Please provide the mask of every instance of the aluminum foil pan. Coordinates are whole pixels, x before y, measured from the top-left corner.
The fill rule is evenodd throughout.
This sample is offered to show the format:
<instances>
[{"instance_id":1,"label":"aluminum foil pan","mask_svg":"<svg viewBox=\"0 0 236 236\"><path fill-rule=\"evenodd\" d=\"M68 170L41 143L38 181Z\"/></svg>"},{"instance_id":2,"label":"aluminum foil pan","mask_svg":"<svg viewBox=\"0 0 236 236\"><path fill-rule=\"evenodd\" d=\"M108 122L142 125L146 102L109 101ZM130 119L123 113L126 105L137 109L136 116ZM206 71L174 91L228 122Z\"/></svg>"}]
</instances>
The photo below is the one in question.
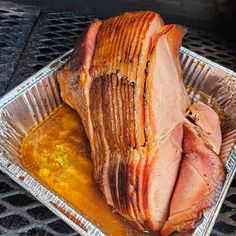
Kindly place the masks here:
<instances>
[{"instance_id":1,"label":"aluminum foil pan","mask_svg":"<svg viewBox=\"0 0 236 236\"><path fill-rule=\"evenodd\" d=\"M57 82L54 74L66 61L72 50L71 50L47 66L18 86L6 95L0 99L0 169L62 219L78 232L82 235L106 235L103 231L70 206L70 202L65 202L63 199L56 195L31 175L20 163L20 147L22 139L26 134L40 123L62 103ZM203 219L192 234L198 236L209 235L212 229L236 170L236 147L235 143L236 139L236 73L206 59L187 49L182 47L181 50L181 61L185 83L192 101L202 101L213 107L219 115L222 121L223 142L220 155L225 165L227 172L226 180L222 190L216 200L214 207L203 214Z\"/></svg>"}]
</instances>

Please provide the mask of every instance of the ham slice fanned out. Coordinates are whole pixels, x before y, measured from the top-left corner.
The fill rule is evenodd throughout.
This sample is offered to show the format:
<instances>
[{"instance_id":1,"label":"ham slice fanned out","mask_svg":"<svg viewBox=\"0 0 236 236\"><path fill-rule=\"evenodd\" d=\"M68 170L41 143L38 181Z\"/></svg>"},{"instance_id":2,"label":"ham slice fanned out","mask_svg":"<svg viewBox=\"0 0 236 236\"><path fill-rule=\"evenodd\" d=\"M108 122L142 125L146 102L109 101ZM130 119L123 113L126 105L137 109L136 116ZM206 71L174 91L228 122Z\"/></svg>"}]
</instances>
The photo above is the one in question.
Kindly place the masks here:
<instances>
[{"instance_id":1,"label":"ham slice fanned out","mask_svg":"<svg viewBox=\"0 0 236 236\"><path fill-rule=\"evenodd\" d=\"M184 153L179 175L177 182L171 201L169 218L162 230L162 235L169 235L175 231L186 232L194 227L201 217L202 212L212 206L214 202L214 198L221 188L224 180L224 169L220 160L216 153L209 148L199 136L201 136L190 124L186 123L184 126L184 134L183 145Z\"/></svg>"},{"instance_id":2,"label":"ham slice fanned out","mask_svg":"<svg viewBox=\"0 0 236 236\"><path fill-rule=\"evenodd\" d=\"M173 231L186 232L194 227L201 217L202 213L214 204L215 197L222 187L225 175L222 163L218 155L220 150L221 142L221 134L218 116L216 114L210 107L202 103L198 102L190 106L184 125L183 149L184 151L178 178L171 201L169 217L162 230L162 235L170 235Z\"/></svg>"},{"instance_id":3,"label":"ham slice fanned out","mask_svg":"<svg viewBox=\"0 0 236 236\"><path fill-rule=\"evenodd\" d=\"M219 120L217 114L206 105L199 103L191 105L183 83L181 67L179 61L179 49L184 33L183 29L176 25L164 25L163 21L159 15L150 11L130 12L117 17L113 17L102 22L98 20L94 21L79 41L71 57L57 76L60 85L62 99L79 113L91 145L91 153L94 164L94 176L102 191L108 203L122 215L134 223L142 230L161 231L164 236L176 231L182 232L193 228L199 219L203 211L212 206L215 198L224 180L224 168L218 156L221 144L221 136Z\"/></svg>"}]
</instances>

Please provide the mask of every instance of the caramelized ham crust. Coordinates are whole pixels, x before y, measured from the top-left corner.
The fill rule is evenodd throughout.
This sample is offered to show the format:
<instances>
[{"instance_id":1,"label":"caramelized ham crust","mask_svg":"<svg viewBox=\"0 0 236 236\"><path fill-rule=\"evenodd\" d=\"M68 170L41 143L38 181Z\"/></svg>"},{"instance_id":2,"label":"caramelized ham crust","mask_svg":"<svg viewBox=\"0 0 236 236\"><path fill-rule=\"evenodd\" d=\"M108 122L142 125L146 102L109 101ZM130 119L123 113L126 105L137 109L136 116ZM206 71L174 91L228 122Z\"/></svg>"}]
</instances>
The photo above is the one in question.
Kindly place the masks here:
<instances>
[{"instance_id":1,"label":"caramelized ham crust","mask_svg":"<svg viewBox=\"0 0 236 236\"><path fill-rule=\"evenodd\" d=\"M57 76L60 85L62 99L79 113L91 145L91 153L94 165L94 176L102 191L108 204L143 230L161 231L165 236L175 231L184 231L193 227L204 210L212 206L214 198L223 182L224 176L223 167L218 157L221 141L220 127L218 117L212 109L201 103L191 105L186 91L184 87L179 59L179 49L184 32L182 28L176 25L164 25L163 21L159 15L151 11L129 12L117 17L113 17L102 22L98 20L93 22L78 43L71 57ZM189 188L189 182L197 187ZM195 199L201 199L199 204ZM212 175L213 179L208 178Z\"/></svg>"}]
</instances>

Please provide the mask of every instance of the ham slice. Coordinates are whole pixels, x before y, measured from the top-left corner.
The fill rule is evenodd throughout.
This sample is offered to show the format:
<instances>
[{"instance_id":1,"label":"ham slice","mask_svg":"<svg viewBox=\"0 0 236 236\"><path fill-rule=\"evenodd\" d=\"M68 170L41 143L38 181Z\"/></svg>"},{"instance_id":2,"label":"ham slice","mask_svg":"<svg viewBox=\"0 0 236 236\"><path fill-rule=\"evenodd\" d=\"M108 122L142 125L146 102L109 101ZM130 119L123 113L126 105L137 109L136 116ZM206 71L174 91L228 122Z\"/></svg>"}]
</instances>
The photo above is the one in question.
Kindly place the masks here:
<instances>
[{"instance_id":1,"label":"ham slice","mask_svg":"<svg viewBox=\"0 0 236 236\"><path fill-rule=\"evenodd\" d=\"M186 91L183 86L182 76L178 59L178 52L184 32L179 26L173 25L168 25L163 27L159 32L156 43L150 58L149 72L147 77L146 96L147 109L146 110L146 126L148 141L147 149L148 149L146 168L148 172L146 175L145 203L145 209L147 221L146 224L150 230L159 230L167 219L170 200L176 180L182 155L182 124L184 120L186 111L190 103Z\"/></svg>"},{"instance_id":2,"label":"ham slice","mask_svg":"<svg viewBox=\"0 0 236 236\"><path fill-rule=\"evenodd\" d=\"M172 232L177 231L184 233L193 228L198 222L203 212L210 208L214 203L215 197L221 188L225 177L223 165L219 157L219 153L222 140L219 118L212 108L200 102L198 102L190 106L186 116L184 127L183 147L184 153L178 178L174 192L171 200L169 217L162 230L162 235L170 235Z\"/></svg>"},{"instance_id":3,"label":"ham slice","mask_svg":"<svg viewBox=\"0 0 236 236\"><path fill-rule=\"evenodd\" d=\"M178 25L164 25L163 21L159 15L150 11L128 13L102 21L97 20L92 23L77 44L71 57L57 75L61 90L62 99L80 114L91 146L91 154L94 165L94 177L104 195L107 202L119 213L135 224L142 230L161 231L165 236L175 231L185 231L193 227L199 219L203 211L212 206L214 197L221 187L224 177L224 170L218 156L221 143L221 135L218 117L212 109L201 103L191 105L183 83L181 67L179 61L179 48L185 31ZM200 204L196 205L196 199L202 199ZM210 174L214 176L211 182L209 178ZM188 187L190 181L195 187Z\"/></svg>"},{"instance_id":4,"label":"ham slice","mask_svg":"<svg viewBox=\"0 0 236 236\"><path fill-rule=\"evenodd\" d=\"M176 231L183 233L187 232L195 227L198 222L201 218L203 212L210 208L214 203L215 197L222 187L225 175L223 166L219 157L213 150L209 148L199 136L200 134L190 125L187 122L184 126L184 134L183 145L184 153L179 175L177 182L171 201L169 218L162 229L162 235L169 235Z\"/></svg>"},{"instance_id":5,"label":"ham slice","mask_svg":"<svg viewBox=\"0 0 236 236\"><path fill-rule=\"evenodd\" d=\"M217 155L219 155L222 142L222 138L220 124L219 118L215 111L208 106L200 102L198 102L191 105L187 113L187 118L191 118L190 119L195 125L195 129L196 129L201 133L202 137L207 144Z\"/></svg>"}]
</instances>

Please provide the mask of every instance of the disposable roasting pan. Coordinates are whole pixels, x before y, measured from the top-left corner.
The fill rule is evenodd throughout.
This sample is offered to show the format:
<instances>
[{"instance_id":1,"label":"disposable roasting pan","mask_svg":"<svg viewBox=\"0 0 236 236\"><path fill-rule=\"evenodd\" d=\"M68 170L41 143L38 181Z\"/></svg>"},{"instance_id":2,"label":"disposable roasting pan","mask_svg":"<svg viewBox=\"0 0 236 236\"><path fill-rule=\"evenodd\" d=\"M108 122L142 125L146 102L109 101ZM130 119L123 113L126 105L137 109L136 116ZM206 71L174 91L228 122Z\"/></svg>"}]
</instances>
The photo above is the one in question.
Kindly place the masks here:
<instances>
[{"instance_id":1,"label":"disposable roasting pan","mask_svg":"<svg viewBox=\"0 0 236 236\"><path fill-rule=\"evenodd\" d=\"M47 207L78 232L82 235L105 235L105 233L76 210L71 207L69 202L65 202L61 197L56 195L37 180L20 164L20 147L22 139L27 133L39 124L62 103L57 83L55 77L55 73L65 62L71 53L71 50L42 69L37 73L29 78L0 99L0 169L17 183L30 193ZM196 236L209 235L212 229L236 170L236 147L235 143L236 137L236 73L221 66L187 49L182 47L180 51L181 53L181 63L183 70L184 80L191 99L194 101L200 100L212 106L218 113L222 121L223 144L221 150L221 157L224 162L227 173L226 179L222 190L216 200L215 206L203 214L203 219L193 233Z\"/></svg>"}]
</instances>

